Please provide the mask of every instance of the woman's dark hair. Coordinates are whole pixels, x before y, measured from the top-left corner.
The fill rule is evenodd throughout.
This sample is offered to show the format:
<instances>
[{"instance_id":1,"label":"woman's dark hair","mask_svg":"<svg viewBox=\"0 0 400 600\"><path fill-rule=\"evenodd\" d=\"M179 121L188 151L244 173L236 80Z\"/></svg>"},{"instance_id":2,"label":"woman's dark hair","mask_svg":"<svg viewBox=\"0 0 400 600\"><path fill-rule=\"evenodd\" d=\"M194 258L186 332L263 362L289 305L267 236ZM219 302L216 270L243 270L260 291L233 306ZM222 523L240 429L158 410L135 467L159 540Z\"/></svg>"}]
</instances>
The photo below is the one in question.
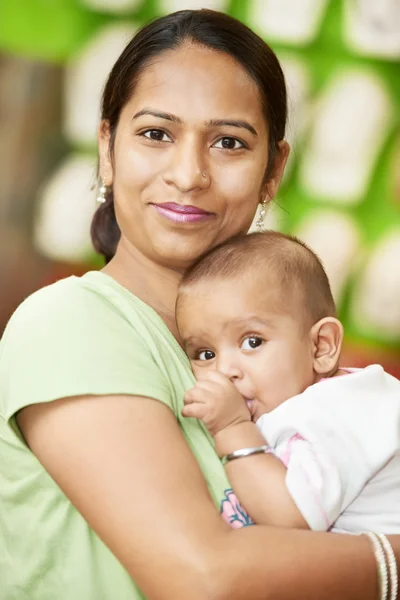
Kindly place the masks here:
<instances>
[{"instance_id":1,"label":"woman's dark hair","mask_svg":"<svg viewBox=\"0 0 400 600\"><path fill-rule=\"evenodd\" d=\"M286 88L283 72L276 56L270 47L257 35L243 23L227 15L214 11L204 10L182 10L160 18L144 26L134 37L119 57L112 70L105 85L103 96L101 118L109 122L110 134L110 152L112 156L116 131L121 111L131 98L141 73L155 57L168 50L176 49L188 42L228 54L243 66L258 86L269 131L269 158L266 170L266 179L271 174L278 143L284 138L287 113ZM104 256L107 262L113 257L120 237L120 232L115 215L113 193L109 190L106 197L106 202L98 208L93 218L91 229L92 242L96 250Z\"/></svg>"}]
</instances>

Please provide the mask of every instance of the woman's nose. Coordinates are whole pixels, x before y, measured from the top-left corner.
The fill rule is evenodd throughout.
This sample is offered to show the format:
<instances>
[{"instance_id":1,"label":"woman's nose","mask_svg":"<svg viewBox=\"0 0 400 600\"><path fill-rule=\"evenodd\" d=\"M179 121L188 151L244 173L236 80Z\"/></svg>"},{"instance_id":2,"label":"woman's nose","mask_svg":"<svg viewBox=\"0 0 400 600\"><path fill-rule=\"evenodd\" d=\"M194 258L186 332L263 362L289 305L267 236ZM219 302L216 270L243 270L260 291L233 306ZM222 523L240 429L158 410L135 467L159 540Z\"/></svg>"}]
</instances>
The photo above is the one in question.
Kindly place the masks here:
<instances>
[{"instance_id":1,"label":"woman's nose","mask_svg":"<svg viewBox=\"0 0 400 600\"><path fill-rule=\"evenodd\" d=\"M170 155L171 159L164 173L164 179L167 184L173 185L181 192L188 192L197 189L201 190L208 188L211 182L210 175L208 171L206 158L204 157L205 151L201 143L191 137L183 138L175 143Z\"/></svg>"}]
</instances>

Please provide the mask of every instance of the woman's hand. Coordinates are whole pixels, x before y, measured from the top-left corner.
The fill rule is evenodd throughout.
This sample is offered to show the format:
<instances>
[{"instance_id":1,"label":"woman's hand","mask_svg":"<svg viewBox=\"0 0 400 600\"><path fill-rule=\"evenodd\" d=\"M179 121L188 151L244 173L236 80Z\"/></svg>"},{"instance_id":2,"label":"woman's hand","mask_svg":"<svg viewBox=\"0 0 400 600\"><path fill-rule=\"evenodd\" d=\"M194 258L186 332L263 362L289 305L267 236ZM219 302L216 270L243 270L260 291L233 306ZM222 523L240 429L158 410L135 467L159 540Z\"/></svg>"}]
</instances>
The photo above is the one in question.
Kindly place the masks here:
<instances>
[{"instance_id":1,"label":"woman's hand","mask_svg":"<svg viewBox=\"0 0 400 600\"><path fill-rule=\"evenodd\" d=\"M186 417L191 417L201 419L205 424L211 435L215 436L222 430L251 420L251 416L245 401L229 378L217 371L210 371L206 378L198 381L194 387L186 392L184 399L185 406L182 410L182 415Z\"/></svg>"}]
</instances>

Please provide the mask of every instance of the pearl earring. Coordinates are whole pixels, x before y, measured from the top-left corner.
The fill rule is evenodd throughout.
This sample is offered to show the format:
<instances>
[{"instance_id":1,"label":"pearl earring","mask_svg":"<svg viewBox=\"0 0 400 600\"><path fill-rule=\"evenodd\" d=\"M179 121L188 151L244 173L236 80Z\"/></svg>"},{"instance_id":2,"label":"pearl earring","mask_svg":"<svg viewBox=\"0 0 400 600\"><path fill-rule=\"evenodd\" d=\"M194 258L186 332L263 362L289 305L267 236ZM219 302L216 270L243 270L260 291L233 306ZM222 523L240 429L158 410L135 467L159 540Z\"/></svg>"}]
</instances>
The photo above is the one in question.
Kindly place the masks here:
<instances>
[{"instance_id":1,"label":"pearl earring","mask_svg":"<svg viewBox=\"0 0 400 600\"><path fill-rule=\"evenodd\" d=\"M256 227L258 232L263 232L264 230L264 222L266 211L267 200L265 198L261 204L261 205L256 223Z\"/></svg>"},{"instance_id":2,"label":"pearl earring","mask_svg":"<svg viewBox=\"0 0 400 600\"><path fill-rule=\"evenodd\" d=\"M96 201L100 204L102 204L106 202L106 193L107 191L106 180L104 177L102 180L102 185L99 187L98 194Z\"/></svg>"}]
</instances>

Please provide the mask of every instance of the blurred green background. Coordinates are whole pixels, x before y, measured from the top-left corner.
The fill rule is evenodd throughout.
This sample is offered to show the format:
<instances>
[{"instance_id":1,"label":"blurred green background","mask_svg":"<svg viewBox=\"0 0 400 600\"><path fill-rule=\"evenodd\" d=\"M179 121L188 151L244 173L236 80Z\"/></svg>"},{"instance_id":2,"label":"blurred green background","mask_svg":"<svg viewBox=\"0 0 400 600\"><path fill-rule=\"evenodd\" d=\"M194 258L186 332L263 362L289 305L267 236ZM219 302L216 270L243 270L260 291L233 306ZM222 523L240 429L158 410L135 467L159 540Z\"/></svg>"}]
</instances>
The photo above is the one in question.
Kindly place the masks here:
<instances>
[{"instance_id":1,"label":"blurred green background","mask_svg":"<svg viewBox=\"0 0 400 600\"><path fill-rule=\"evenodd\" d=\"M95 208L96 160L95 133L102 82L120 50L137 27L155 17L178 8L208 7L222 9L253 27L277 51L288 79L290 102L289 138L293 146L293 155L279 195L269 214L269 226L302 236L319 253L331 277L346 335L344 362L353 367L377 361L400 377L400 48L395 33L400 41L400 2L378 3L357 0L206 0L202 2L169 0L0 0L0 125L1 145L0 176L0 264L0 334L13 310L29 293L61 277L100 267L101 261L91 251L87 228Z\"/></svg>"}]
</instances>

